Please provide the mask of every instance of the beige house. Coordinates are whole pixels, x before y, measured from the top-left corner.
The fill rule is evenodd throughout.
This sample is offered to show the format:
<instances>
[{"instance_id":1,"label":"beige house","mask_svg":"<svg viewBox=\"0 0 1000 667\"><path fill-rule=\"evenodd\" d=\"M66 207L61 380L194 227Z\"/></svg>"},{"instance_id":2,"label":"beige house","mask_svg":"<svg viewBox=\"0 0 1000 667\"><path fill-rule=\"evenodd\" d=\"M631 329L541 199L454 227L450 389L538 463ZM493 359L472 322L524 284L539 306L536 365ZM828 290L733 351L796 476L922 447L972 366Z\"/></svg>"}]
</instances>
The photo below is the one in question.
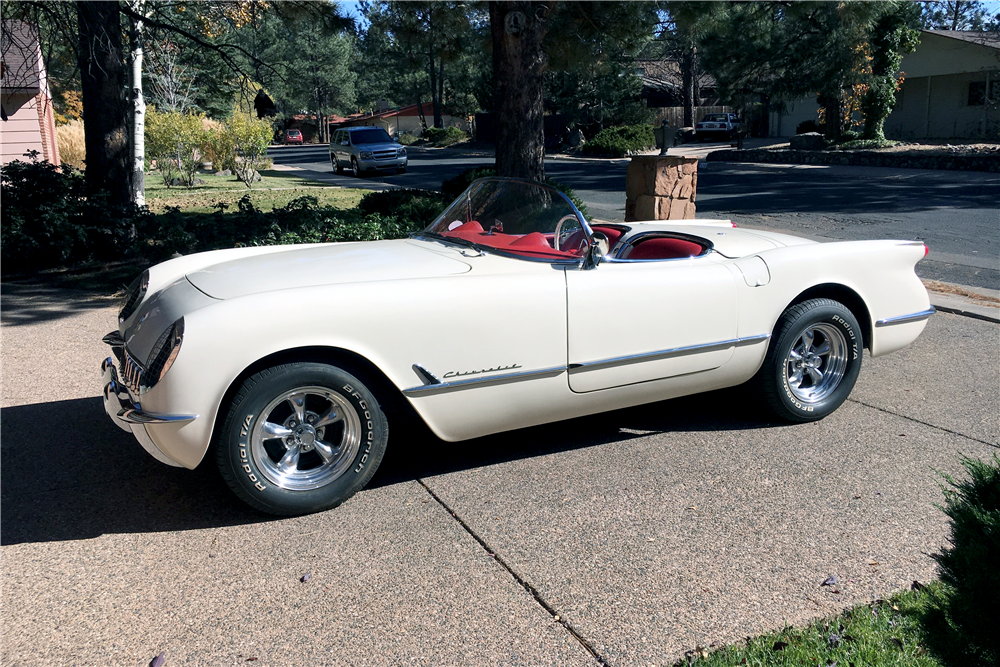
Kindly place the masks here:
<instances>
[{"instance_id":1,"label":"beige house","mask_svg":"<svg viewBox=\"0 0 1000 667\"><path fill-rule=\"evenodd\" d=\"M40 159L56 164L60 163L56 139L53 107L37 33L34 27L19 21L3 21L0 45L0 133L0 163L5 164L14 160L24 160L28 151L38 151Z\"/></svg>"},{"instance_id":2,"label":"beige house","mask_svg":"<svg viewBox=\"0 0 1000 667\"><path fill-rule=\"evenodd\" d=\"M888 137L896 139L947 138L983 138L995 141L1000 140L1000 82L1000 35L995 33L956 31L922 31L920 44L914 52L903 57L901 68L906 78L897 96L897 104L885 123L885 132Z\"/></svg>"},{"instance_id":3,"label":"beige house","mask_svg":"<svg viewBox=\"0 0 1000 667\"><path fill-rule=\"evenodd\" d=\"M961 31L931 31L923 30L916 51L903 57L901 68L904 78L894 109L887 119L884 127L887 138L906 140L933 138L954 138L1000 140L1000 82L1000 35L993 33ZM784 112L771 114L769 120L769 136L788 136L794 134L799 123L808 120L817 121L818 106L815 97L788 103Z\"/></svg>"}]
</instances>

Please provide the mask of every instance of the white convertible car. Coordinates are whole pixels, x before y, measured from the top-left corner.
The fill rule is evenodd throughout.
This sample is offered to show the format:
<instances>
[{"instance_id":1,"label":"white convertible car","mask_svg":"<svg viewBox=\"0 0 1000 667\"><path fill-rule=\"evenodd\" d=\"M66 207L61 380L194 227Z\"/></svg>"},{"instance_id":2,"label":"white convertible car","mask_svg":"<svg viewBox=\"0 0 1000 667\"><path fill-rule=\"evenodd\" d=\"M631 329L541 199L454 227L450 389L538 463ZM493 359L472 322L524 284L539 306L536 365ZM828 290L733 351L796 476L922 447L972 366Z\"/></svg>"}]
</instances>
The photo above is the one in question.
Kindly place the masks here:
<instances>
[{"instance_id":1,"label":"white convertible car","mask_svg":"<svg viewBox=\"0 0 1000 667\"><path fill-rule=\"evenodd\" d=\"M917 338L934 310L913 267L928 251L921 241L816 242L785 235L734 228L728 221L693 220L623 223L588 222L562 193L538 184L495 178L476 181L431 226L407 239L375 242L241 248L183 256L150 268L130 286L116 330L104 337L114 353L102 365L105 407L111 418L162 463L194 469L210 451L235 494L258 510L289 516L332 508L366 485L384 456L390 426L399 414L414 413L441 439L455 441L749 382L778 416L795 423L821 419L844 403L858 376L865 347L874 357L900 349Z\"/></svg>"}]
</instances>

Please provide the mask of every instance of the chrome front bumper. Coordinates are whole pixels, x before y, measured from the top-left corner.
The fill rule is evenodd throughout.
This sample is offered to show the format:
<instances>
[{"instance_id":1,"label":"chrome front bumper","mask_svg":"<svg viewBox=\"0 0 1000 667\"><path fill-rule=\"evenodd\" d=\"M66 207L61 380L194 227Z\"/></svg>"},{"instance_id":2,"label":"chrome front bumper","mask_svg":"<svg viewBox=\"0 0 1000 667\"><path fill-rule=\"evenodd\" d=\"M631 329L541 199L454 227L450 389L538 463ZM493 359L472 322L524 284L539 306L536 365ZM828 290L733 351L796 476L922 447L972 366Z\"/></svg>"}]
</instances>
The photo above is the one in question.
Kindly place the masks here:
<instances>
[{"instance_id":1,"label":"chrome front bumper","mask_svg":"<svg viewBox=\"0 0 1000 667\"><path fill-rule=\"evenodd\" d=\"M160 462L173 466L182 465L165 454L155 444L147 431L147 425L166 424L183 424L197 419L198 415L184 415L160 414L144 411L139 403L134 402L128 390L119 377L115 359L108 356L101 364L104 408L109 417L121 429L132 434L147 452ZM118 332L113 332L104 337L104 342L110 345L115 356L121 359L124 355L124 342Z\"/></svg>"},{"instance_id":2,"label":"chrome front bumper","mask_svg":"<svg viewBox=\"0 0 1000 667\"><path fill-rule=\"evenodd\" d=\"M193 421L198 415L168 415L145 412L141 409L141 405L133 402L126 388L120 383L115 363L112 358L108 356L101 364L104 406L107 413L118 426L124 430L131 431L131 425L141 425L165 423L181 423Z\"/></svg>"}]
</instances>

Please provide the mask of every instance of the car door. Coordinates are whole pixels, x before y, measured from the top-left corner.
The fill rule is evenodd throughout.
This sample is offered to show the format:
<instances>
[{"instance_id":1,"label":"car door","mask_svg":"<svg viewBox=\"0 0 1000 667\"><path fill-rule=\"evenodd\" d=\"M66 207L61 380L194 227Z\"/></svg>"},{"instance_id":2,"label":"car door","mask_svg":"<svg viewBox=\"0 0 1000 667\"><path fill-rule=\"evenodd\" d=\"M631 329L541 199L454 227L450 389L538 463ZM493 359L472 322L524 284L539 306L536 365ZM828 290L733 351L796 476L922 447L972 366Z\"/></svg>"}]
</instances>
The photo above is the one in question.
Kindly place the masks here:
<instances>
[{"instance_id":1,"label":"car door","mask_svg":"<svg viewBox=\"0 0 1000 667\"><path fill-rule=\"evenodd\" d=\"M710 254L700 257L651 261L606 261L591 269L566 270L567 294L569 383L573 392L587 392L711 370L723 366L732 355L736 344L738 313L736 287L733 274Z\"/></svg>"}]
</instances>

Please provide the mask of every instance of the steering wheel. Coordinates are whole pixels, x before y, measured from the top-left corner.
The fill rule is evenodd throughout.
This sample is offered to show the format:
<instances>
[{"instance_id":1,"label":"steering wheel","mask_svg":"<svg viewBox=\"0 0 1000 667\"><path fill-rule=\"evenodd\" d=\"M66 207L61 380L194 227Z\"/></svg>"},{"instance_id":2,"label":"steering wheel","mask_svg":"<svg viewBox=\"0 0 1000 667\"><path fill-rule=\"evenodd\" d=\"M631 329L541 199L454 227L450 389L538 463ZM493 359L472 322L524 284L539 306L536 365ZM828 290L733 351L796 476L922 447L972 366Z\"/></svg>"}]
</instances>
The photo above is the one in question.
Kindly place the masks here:
<instances>
[{"instance_id":1,"label":"steering wheel","mask_svg":"<svg viewBox=\"0 0 1000 667\"><path fill-rule=\"evenodd\" d=\"M569 214L562 217L557 223L553 238L553 245L555 250L560 251L561 249L561 241L560 239L564 223L570 220L579 222L575 214Z\"/></svg>"}]
</instances>

